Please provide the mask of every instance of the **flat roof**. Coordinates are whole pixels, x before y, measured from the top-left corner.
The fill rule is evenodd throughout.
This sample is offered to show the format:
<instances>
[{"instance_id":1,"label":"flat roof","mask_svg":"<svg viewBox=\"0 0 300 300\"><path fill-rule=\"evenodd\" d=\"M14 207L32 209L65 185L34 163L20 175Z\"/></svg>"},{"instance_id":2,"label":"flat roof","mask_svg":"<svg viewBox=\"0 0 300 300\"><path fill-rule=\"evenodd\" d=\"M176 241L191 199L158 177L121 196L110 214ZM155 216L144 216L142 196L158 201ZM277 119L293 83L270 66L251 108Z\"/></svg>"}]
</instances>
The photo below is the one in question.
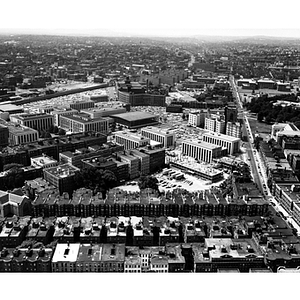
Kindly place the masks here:
<instances>
[{"instance_id":1,"label":"flat roof","mask_svg":"<svg viewBox=\"0 0 300 300\"><path fill-rule=\"evenodd\" d=\"M231 142L238 141L240 141L240 138L233 137L228 135L222 134L217 133L209 131L210 132L205 132L204 131L203 136L206 136L218 138Z\"/></svg>"},{"instance_id":2,"label":"flat roof","mask_svg":"<svg viewBox=\"0 0 300 300\"><path fill-rule=\"evenodd\" d=\"M72 119L70 120L76 121L80 123L95 123L101 121L108 121L108 119L106 117L92 118L88 115L83 113L76 113L78 114L69 115L65 115L61 116L61 118Z\"/></svg>"},{"instance_id":3,"label":"flat roof","mask_svg":"<svg viewBox=\"0 0 300 300\"><path fill-rule=\"evenodd\" d=\"M22 110L24 109L20 106L19 106L12 104L3 104L1 105L0 103L0 111L5 111L3 112L7 111Z\"/></svg>"},{"instance_id":4,"label":"flat roof","mask_svg":"<svg viewBox=\"0 0 300 300\"><path fill-rule=\"evenodd\" d=\"M45 165L53 163L57 163L57 160L54 159L46 155L42 155L42 156L33 157L32 156L31 161L38 164L39 165Z\"/></svg>"},{"instance_id":5,"label":"flat roof","mask_svg":"<svg viewBox=\"0 0 300 300\"><path fill-rule=\"evenodd\" d=\"M209 143L199 140L184 140L182 143L188 144L196 146L198 146L211 150L219 148L223 148L221 146Z\"/></svg>"},{"instance_id":6,"label":"flat roof","mask_svg":"<svg viewBox=\"0 0 300 300\"><path fill-rule=\"evenodd\" d=\"M79 252L80 244L67 244L63 243L65 244L57 244L52 260L52 263L61 262L74 262L78 259L77 258Z\"/></svg>"},{"instance_id":7,"label":"flat roof","mask_svg":"<svg viewBox=\"0 0 300 300\"><path fill-rule=\"evenodd\" d=\"M89 244L81 244L79 248L77 260L77 262L96 262L101 260L102 249L102 245L98 244L93 245Z\"/></svg>"},{"instance_id":8,"label":"flat roof","mask_svg":"<svg viewBox=\"0 0 300 300\"><path fill-rule=\"evenodd\" d=\"M103 244L101 259L103 261L124 261L125 257L125 244Z\"/></svg>"},{"instance_id":9,"label":"flat roof","mask_svg":"<svg viewBox=\"0 0 300 300\"><path fill-rule=\"evenodd\" d=\"M57 166L50 168L48 168L44 171L61 178L66 177L72 175L74 175L76 171L79 171L80 169L69 164L65 164Z\"/></svg>"},{"instance_id":10,"label":"flat roof","mask_svg":"<svg viewBox=\"0 0 300 300\"><path fill-rule=\"evenodd\" d=\"M131 112L123 113L115 115L110 116L112 117L116 117L127 121L136 121L142 119L147 119L155 117L157 117L157 115L154 115L146 112L134 111L136 112Z\"/></svg>"}]
</instances>

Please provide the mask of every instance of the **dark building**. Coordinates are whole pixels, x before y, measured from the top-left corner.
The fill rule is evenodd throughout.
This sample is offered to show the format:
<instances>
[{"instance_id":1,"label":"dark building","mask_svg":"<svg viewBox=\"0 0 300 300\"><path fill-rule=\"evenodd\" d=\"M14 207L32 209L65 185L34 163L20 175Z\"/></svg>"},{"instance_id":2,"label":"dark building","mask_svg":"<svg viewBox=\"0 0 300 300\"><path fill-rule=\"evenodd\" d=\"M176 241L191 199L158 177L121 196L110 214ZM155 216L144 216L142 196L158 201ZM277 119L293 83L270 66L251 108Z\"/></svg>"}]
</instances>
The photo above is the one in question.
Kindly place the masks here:
<instances>
[{"instance_id":1,"label":"dark building","mask_svg":"<svg viewBox=\"0 0 300 300\"><path fill-rule=\"evenodd\" d=\"M8 127L4 126L5 125L0 124L0 148L3 147L4 147L8 146L8 142L9 132Z\"/></svg>"}]
</instances>

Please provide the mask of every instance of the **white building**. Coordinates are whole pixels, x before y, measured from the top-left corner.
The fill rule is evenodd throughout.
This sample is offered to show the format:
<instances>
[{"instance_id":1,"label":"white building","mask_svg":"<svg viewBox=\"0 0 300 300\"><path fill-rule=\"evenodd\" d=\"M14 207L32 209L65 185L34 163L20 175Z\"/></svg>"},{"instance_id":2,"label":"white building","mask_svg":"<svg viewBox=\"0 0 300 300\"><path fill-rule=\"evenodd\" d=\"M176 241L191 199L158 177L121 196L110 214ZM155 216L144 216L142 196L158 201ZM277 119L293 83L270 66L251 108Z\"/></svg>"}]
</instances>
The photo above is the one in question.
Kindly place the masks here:
<instances>
[{"instance_id":1,"label":"white building","mask_svg":"<svg viewBox=\"0 0 300 300\"><path fill-rule=\"evenodd\" d=\"M39 138L39 132L36 130L25 126L8 124L7 126L9 131L9 139L8 137L9 145L12 146L21 144L32 143L38 140Z\"/></svg>"},{"instance_id":2,"label":"white building","mask_svg":"<svg viewBox=\"0 0 300 300\"><path fill-rule=\"evenodd\" d=\"M59 126L65 130L74 133L93 131L98 132L105 134L109 133L109 120L108 118L104 118L92 119L87 115L78 113L78 114L64 116L60 116L60 122Z\"/></svg>"},{"instance_id":3,"label":"white building","mask_svg":"<svg viewBox=\"0 0 300 300\"><path fill-rule=\"evenodd\" d=\"M20 114L12 115L10 117L10 121L17 124L35 129L40 131L45 130L49 130L50 126L54 124L54 116L49 114L44 113L40 113L32 114L22 113L24 114Z\"/></svg>"},{"instance_id":4,"label":"white building","mask_svg":"<svg viewBox=\"0 0 300 300\"><path fill-rule=\"evenodd\" d=\"M125 131L115 132L115 142L120 145L124 145L124 149L126 150L135 149L140 147L145 146L150 144L150 139L140 135Z\"/></svg>"},{"instance_id":5,"label":"white building","mask_svg":"<svg viewBox=\"0 0 300 300\"><path fill-rule=\"evenodd\" d=\"M72 244L57 244L52 260L52 272L74 272L76 269L76 263L79 251L80 245L81 244L75 243L77 244L70 243Z\"/></svg>"},{"instance_id":6,"label":"white building","mask_svg":"<svg viewBox=\"0 0 300 300\"><path fill-rule=\"evenodd\" d=\"M34 157L30 158L31 161L31 165L35 167L42 167L43 169L46 168L57 166L58 164L57 160L54 159L44 154L42 156Z\"/></svg>"},{"instance_id":7,"label":"white building","mask_svg":"<svg viewBox=\"0 0 300 300\"><path fill-rule=\"evenodd\" d=\"M207 132L203 134L203 141L208 143L216 145L227 148L228 152L228 154L232 155L240 151L240 139L238 138L222 134L220 134L213 132Z\"/></svg>"},{"instance_id":8,"label":"white building","mask_svg":"<svg viewBox=\"0 0 300 300\"><path fill-rule=\"evenodd\" d=\"M210 117L206 117L205 120L204 129L212 131L218 133L225 133L225 120L223 120L221 116L217 114L211 114Z\"/></svg>"},{"instance_id":9,"label":"white building","mask_svg":"<svg viewBox=\"0 0 300 300\"><path fill-rule=\"evenodd\" d=\"M59 126L60 122L59 123L60 117L60 116L71 115L76 114L78 111L74 109L56 109L50 112L50 114L54 116L54 125Z\"/></svg>"},{"instance_id":10,"label":"white building","mask_svg":"<svg viewBox=\"0 0 300 300\"><path fill-rule=\"evenodd\" d=\"M149 126L141 129L141 135L151 140L153 140L160 143L166 148L173 147L175 142L175 134L174 132L167 129L163 129L156 127Z\"/></svg>"},{"instance_id":11,"label":"white building","mask_svg":"<svg viewBox=\"0 0 300 300\"><path fill-rule=\"evenodd\" d=\"M152 256L150 260L150 271L160 273L167 273L168 271L168 259L166 256L160 255L154 255L156 256Z\"/></svg>"},{"instance_id":12,"label":"white building","mask_svg":"<svg viewBox=\"0 0 300 300\"><path fill-rule=\"evenodd\" d=\"M227 122L226 129L226 135L233 136L231 137L241 138L241 132L242 134L241 128L241 124L238 122Z\"/></svg>"},{"instance_id":13,"label":"white building","mask_svg":"<svg viewBox=\"0 0 300 300\"><path fill-rule=\"evenodd\" d=\"M192 157L199 160L200 161L208 162L208 163L212 162L213 159L216 158L220 157L222 152L222 148L221 146L213 145L209 143L201 141L193 140L189 140L187 141L183 141L182 146L182 154L185 155Z\"/></svg>"},{"instance_id":14,"label":"white building","mask_svg":"<svg viewBox=\"0 0 300 300\"><path fill-rule=\"evenodd\" d=\"M201 112L194 111L196 112L191 112L189 113L188 124L194 127L202 127L203 129L205 117L207 114L207 112L199 111Z\"/></svg>"}]
</instances>

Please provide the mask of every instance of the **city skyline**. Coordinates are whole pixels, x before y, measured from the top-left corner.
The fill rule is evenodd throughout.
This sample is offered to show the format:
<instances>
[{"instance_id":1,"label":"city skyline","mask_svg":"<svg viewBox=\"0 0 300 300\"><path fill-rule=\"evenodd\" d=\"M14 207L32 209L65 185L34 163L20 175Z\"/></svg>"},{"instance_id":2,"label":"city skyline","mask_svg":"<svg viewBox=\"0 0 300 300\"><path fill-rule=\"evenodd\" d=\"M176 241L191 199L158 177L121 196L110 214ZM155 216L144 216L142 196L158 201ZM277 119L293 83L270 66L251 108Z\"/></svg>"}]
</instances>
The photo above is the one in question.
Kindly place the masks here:
<instances>
[{"instance_id":1,"label":"city skyline","mask_svg":"<svg viewBox=\"0 0 300 300\"><path fill-rule=\"evenodd\" d=\"M209 36L266 36L300 38L300 30L297 21L297 8L299 4L295 1L291 1L283 8L276 2L272 6L267 2L255 0L249 6L241 5L237 0L231 0L224 2L218 0L211 3L204 3L193 0L188 0L183 3L166 0L162 2L155 0L146 5L134 0L123 2L118 0L111 3L107 2L101 3L94 0L87 0L84 4L78 1L61 1L55 0L48 4L41 4L36 0L22 1L16 0L13 7L8 3L2 3L2 11L12 11L14 15L4 14L0 21L0 33L15 34L42 34L120 36L165 36L176 37L200 35Z\"/></svg>"}]
</instances>

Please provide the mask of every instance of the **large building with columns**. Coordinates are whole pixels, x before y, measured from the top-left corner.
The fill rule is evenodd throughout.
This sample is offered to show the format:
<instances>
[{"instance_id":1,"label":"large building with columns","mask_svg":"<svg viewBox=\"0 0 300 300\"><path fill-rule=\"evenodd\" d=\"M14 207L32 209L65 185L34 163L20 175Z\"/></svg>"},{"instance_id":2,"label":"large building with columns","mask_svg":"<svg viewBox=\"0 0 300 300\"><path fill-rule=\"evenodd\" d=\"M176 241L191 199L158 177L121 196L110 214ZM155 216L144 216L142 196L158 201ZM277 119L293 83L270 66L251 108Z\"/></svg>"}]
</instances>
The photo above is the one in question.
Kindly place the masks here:
<instances>
[{"instance_id":1,"label":"large building with columns","mask_svg":"<svg viewBox=\"0 0 300 300\"><path fill-rule=\"evenodd\" d=\"M222 134L220 134L213 132L205 132L202 137L204 142L216 145L227 148L228 154L232 155L240 151L240 138L238 138Z\"/></svg>"}]
</instances>

